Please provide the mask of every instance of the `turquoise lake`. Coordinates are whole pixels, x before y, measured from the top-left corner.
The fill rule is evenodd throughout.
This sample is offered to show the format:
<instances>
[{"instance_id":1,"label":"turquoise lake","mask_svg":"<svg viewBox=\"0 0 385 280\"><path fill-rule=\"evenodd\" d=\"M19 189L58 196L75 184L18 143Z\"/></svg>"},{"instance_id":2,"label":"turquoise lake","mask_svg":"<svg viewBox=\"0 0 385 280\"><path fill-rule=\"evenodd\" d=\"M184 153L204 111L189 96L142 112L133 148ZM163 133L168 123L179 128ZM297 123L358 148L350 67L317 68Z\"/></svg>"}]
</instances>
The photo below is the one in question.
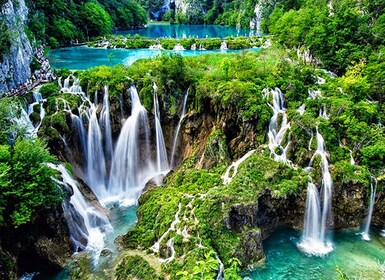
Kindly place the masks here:
<instances>
[{"instance_id":1,"label":"turquoise lake","mask_svg":"<svg viewBox=\"0 0 385 280\"><path fill-rule=\"evenodd\" d=\"M288 279L293 280L327 280L338 279L339 273L336 266L351 279L356 279L375 280L383 279L381 273L381 264L385 267L385 239L372 231L371 233L372 241L364 241L356 231L348 230L334 232L334 251L323 257L313 257L307 256L297 249L297 244L301 236L302 232L288 229L279 229L270 236L263 244L266 256L266 263L252 273L244 279L261 280L284 280Z\"/></svg>"},{"instance_id":2,"label":"turquoise lake","mask_svg":"<svg viewBox=\"0 0 385 280\"><path fill-rule=\"evenodd\" d=\"M120 35L129 35L133 36L137 34L143 37L156 38L161 38L165 37L170 38L187 38L191 37L200 38L223 38L231 36L247 36L254 35L253 31L246 29L242 29L234 27L225 26L217 25L181 25L159 24L148 24L147 28L143 29L136 30L122 31L116 31L115 34Z\"/></svg>"},{"instance_id":3,"label":"turquoise lake","mask_svg":"<svg viewBox=\"0 0 385 280\"><path fill-rule=\"evenodd\" d=\"M190 50L178 51L167 51L144 49L115 49L93 48L82 46L73 46L75 47L70 47L55 49L50 51L47 56L52 67L56 69L65 68L73 70L84 70L93 67L103 65L111 66L119 64L122 64L127 66L139 59L146 58L152 58L160 55L164 52L171 53L178 53L184 56L196 56L204 54L217 53L239 53L243 50L198 50L194 51ZM258 51L258 48L248 49L249 51Z\"/></svg>"}]
</instances>

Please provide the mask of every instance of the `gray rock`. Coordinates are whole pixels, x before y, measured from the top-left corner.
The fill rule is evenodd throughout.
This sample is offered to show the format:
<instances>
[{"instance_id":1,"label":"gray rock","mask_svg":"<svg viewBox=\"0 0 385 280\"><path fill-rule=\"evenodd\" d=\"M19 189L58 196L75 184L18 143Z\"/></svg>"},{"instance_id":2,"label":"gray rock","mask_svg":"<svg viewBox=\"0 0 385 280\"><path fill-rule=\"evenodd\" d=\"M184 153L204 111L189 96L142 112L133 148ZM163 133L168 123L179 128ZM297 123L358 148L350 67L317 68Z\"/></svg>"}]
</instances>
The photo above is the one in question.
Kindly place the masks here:
<instances>
[{"instance_id":1,"label":"gray rock","mask_svg":"<svg viewBox=\"0 0 385 280\"><path fill-rule=\"evenodd\" d=\"M28 81L31 75L30 63L32 62L33 50L24 29L28 19L28 9L24 0L13 1L9 0L1 7L1 13L5 18L6 24L9 30L12 32L11 37L11 46L8 55L3 56L3 60L0 64L0 97L6 92Z\"/></svg>"}]
</instances>

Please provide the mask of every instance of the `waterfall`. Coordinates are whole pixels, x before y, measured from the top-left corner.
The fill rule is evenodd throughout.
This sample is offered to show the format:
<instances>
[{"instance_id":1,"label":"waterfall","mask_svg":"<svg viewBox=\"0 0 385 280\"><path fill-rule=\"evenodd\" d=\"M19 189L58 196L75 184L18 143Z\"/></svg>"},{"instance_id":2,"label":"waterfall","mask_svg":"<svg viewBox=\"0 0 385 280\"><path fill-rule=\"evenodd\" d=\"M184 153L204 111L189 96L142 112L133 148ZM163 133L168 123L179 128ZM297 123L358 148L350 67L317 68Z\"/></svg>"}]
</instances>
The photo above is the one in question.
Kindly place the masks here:
<instances>
[{"instance_id":1,"label":"waterfall","mask_svg":"<svg viewBox=\"0 0 385 280\"><path fill-rule=\"evenodd\" d=\"M302 104L297 110L297 112L301 115L303 115L305 112L305 104Z\"/></svg>"},{"instance_id":2,"label":"waterfall","mask_svg":"<svg viewBox=\"0 0 385 280\"><path fill-rule=\"evenodd\" d=\"M309 184L306 206L305 221L304 232L300 244L298 245L306 254L321 256L326 254L333 250L333 246L326 236L327 226L331 219L332 215L331 207L333 183L329 170L329 165L325 148L324 140L317 127L316 131L317 145L317 149L310 162L309 166L310 168L316 156L320 156L321 161L320 163L322 174L322 212L318 197L318 192L313 184Z\"/></svg>"},{"instance_id":3,"label":"waterfall","mask_svg":"<svg viewBox=\"0 0 385 280\"><path fill-rule=\"evenodd\" d=\"M228 47L226 42L224 41L221 43L220 50L228 50Z\"/></svg>"},{"instance_id":4,"label":"waterfall","mask_svg":"<svg viewBox=\"0 0 385 280\"><path fill-rule=\"evenodd\" d=\"M175 160L176 145L177 145L178 138L181 125L182 122L185 116L186 111L186 107L188 95L189 93L189 88L184 96L182 108L178 124L177 125L174 136L172 148L171 153L171 162L170 167L171 169L174 168Z\"/></svg>"},{"instance_id":5,"label":"waterfall","mask_svg":"<svg viewBox=\"0 0 385 280\"><path fill-rule=\"evenodd\" d=\"M235 176L237 173L238 166L255 152L255 150L252 150L247 153L241 158L237 161L232 163L227 169L224 175L221 176L222 181L223 179L223 184L228 185ZM230 175L231 170L233 170L231 176Z\"/></svg>"},{"instance_id":6,"label":"waterfall","mask_svg":"<svg viewBox=\"0 0 385 280\"><path fill-rule=\"evenodd\" d=\"M364 230L362 233L362 239L368 241L370 241L369 231L371 222L372 216L375 200L377 183L377 179L372 176L371 178L370 185L371 189L370 198L370 202L367 216L365 220Z\"/></svg>"},{"instance_id":7,"label":"waterfall","mask_svg":"<svg viewBox=\"0 0 385 280\"><path fill-rule=\"evenodd\" d=\"M104 153L103 148L102 133L98 121L96 113L96 108L94 108L94 105L90 105L93 107L91 111L92 111L88 126L87 161L87 180L88 186L92 188L99 200L103 199L107 195L106 184L106 167Z\"/></svg>"},{"instance_id":8,"label":"waterfall","mask_svg":"<svg viewBox=\"0 0 385 280\"><path fill-rule=\"evenodd\" d=\"M40 105L40 111L39 109L40 114L40 118L39 123L35 126L34 130L34 134L37 135L38 130L40 127L45 116L45 110L43 106L43 103L47 100L43 99L43 98L40 92L33 92L34 101L33 103L29 105L28 111L28 116L30 116L30 115L33 111L34 106L38 104Z\"/></svg>"},{"instance_id":9,"label":"waterfall","mask_svg":"<svg viewBox=\"0 0 385 280\"><path fill-rule=\"evenodd\" d=\"M123 95L121 92L119 96L120 112L120 117L122 125L125 118L124 117L124 110Z\"/></svg>"},{"instance_id":10,"label":"waterfall","mask_svg":"<svg viewBox=\"0 0 385 280\"><path fill-rule=\"evenodd\" d=\"M143 182L150 174L150 165L148 159L150 153L148 140L149 130L149 126L146 109L141 105L136 88L133 84L130 88L131 100L131 116L125 122L117 142L113 157L110 174L109 185L109 197L104 198L133 199L135 202L145 182Z\"/></svg>"},{"instance_id":11,"label":"waterfall","mask_svg":"<svg viewBox=\"0 0 385 280\"><path fill-rule=\"evenodd\" d=\"M164 172L169 170L169 166L168 162L166 149L163 136L163 133L160 121L160 115L158 98L157 93L157 87L155 83L153 85L154 93L154 97L155 119L156 137L156 141L157 171L159 173Z\"/></svg>"},{"instance_id":12,"label":"waterfall","mask_svg":"<svg viewBox=\"0 0 385 280\"><path fill-rule=\"evenodd\" d=\"M290 143L289 140L285 147L282 146L287 131L290 127L290 123L287 121L286 108L284 105L284 98L280 88L276 88L268 92L272 95L273 99L273 105L267 103L273 110L273 115L270 121L268 134L270 154L273 156L274 160L282 162L290 166L292 166L291 162L287 158L286 153ZM281 120L279 125L278 119L281 115Z\"/></svg>"},{"instance_id":13,"label":"waterfall","mask_svg":"<svg viewBox=\"0 0 385 280\"><path fill-rule=\"evenodd\" d=\"M109 99L108 88L106 85L104 88L103 104L102 111L101 111L99 119L100 125L104 132L104 136L105 146L104 150L105 154L105 160L107 161L111 160L113 148L112 146L112 142L110 116L110 108Z\"/></svg>"},{"instance_id":14,"label":"waterfall","mask_svg":"<svg viewBox=\"0 0 385 280\"><path fill-rule=\"evenodd\" d=\"M66 220L67 220L70 232L70 237L74 245L74 251L76 252L84 250L94 253L94 257L98 257L104 246L106 234L113 230L108 218L89 203L85 199L78 187L78 183L71 176L63 165L59 165L47 164L52 168L59 171L62 177L61 181L56 181L61 185L73 192L69 202L64 202L62 205Z\"/></svg>"},{"instance_id":15,"label":"waterfall","mask_svg":"<svg viewBox=\"0 0 385 280\"><path fill-rule=\"evenodd\" d=\"M321 217L321 208L319 200L319 196L317 188L314 184L309 182L307 188L306 206L306 210L304 224L305 224L304 229L303 236L302 238L308 242L313 244L317 244L318 240L320 240L320 226L319 222Z\"/></svg>"},{"instance_id":16,"label":"waterfall","mask_svg":"<svg viewBox=\"0 0 385 280\"><path fill-rule=\"evenodd\" d=\"M355 165L355 161L353 157L353 151L351 150L349 150L350 156L350 163L351 165Z\"/></svg>"},{"instance_id":17,"label":"waterfall","mask_svg":"<svg viewBox=\"0 0 385 280\"><path fill-rule=\"evenodd\" d=\"M25 129L26 137L37 138L37 133L40 127L45 116L45 112L43 104L46 100L42 98L41 93L37 92L33 92L34 103L28 104L27 111L21 106L12 108L11 111L12 116L10 120L16 127L20 129ZM40 118L39 122L35 127L30 118L30 115L34 112L34 108L36 105L40 105ZM16 131L15 131L12 138L16 138ZM18 112L20 109L20 114L15 112Z\"/></svg>"},{"instance_id":18,"label":"waterfall","mask_svg":"<svg viewBox=\"0 0 385 280\"><path fill-rule=\"evenodd\" d=\"M78 139L77 146L78 149L82 154L85 160L87 160L86 156L87 154L87 142L86 135L84 127L83 122L80 117L79 117L76 115L71 113L72 126L75 136L75 140L76 138Z\"/></svg>"}]
</instances>

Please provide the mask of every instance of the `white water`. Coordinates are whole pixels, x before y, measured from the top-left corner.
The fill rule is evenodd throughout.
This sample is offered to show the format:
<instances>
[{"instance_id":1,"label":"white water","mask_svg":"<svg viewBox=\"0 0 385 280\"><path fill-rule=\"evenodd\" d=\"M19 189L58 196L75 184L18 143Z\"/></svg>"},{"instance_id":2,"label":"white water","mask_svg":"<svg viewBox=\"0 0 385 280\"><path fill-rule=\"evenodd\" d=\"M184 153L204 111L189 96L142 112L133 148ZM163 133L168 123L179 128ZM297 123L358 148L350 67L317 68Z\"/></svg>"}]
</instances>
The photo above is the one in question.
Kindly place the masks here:
<instances>
[{"instance_id":1,"label":"white water","mask_svg":"<svg viewBox=\"0 0 385 280\"><path fill-rule=\"evenodd\" d=\"M105 205L111 202L119 202L122 206L135 204L144 186L147 181L168 169L167 155L160 123L159 107L156 92L154 96L155 108L156 138L151 142L150 128L146 111L140 102L135 86L130 86L131 106L131 116L125 120L118 139L114 146L112 136L108 88L104 87L103 103L99 104L98 92L86 95L82 90L77 79L73 77L73 86L70 85L70 78L65 79L62 89L63 93L79 95L83 103L78 107L79 116L73 113L64 99L59 100L61 109L70 115L72 120L72 126L75 132L73 140L79 152L84 155L84 162L73 162L78 168L76 172L88 185L101 203ZM99 223L97 214L92 214L93 210L82 197L78 188L73 198L73 205L63 205L71 230L72 228L71 238L76 241L76 251L87 249L96 257L100 254L104 240L104 223ZM155 163L151 152L152 144L156 141L157 157ZM121 116L123 119L123 95L120 99L121 111ZM173 252L173 242L169 240L170 251ZM87 214L84 218L76 219L70 217L82 216ZM87 248L81 241L88 240Z\"/></svg>"},{"instance_id":2,"label":"white water","mask_svg":"<svg viewBox=\"0 0 385 280\"><path fill-rule=\"evenodd\" d=\"M241 158L235 162L232 162L232 163L227 169L224 175L221 176L222 181L223 179L223 184L227 185L228 184L230 183L232 179L236 176L238 168L238 166L255 152L255 150L252 150L247 153ZM231 177L230 175L231 169L232 170Z\"/></svg>"},{"instance_id":3,"label":"white water","mask_svg":"<svg viewBox=\"0 0 385 280\"><path fill-rule=\"evenodd\" d=\"M285 148L283 145L285 139L286 133L290 127L290 123L287 121L286 108L284 104L284 98L282 92L278 87L273 90L269 91L273 98L273 106L269 102L268 104L273 110L273 115L270 121L269 126L268 136L269 140L269 145L270 153L274 160L282 162L292 167L292 163L287 159L287 151L291 141L287 141ZM279 124L279 117L281 117Z\"/></svg>"},{"instance_id":4,"label":"white water","mask_svg":"<svg viewBox=\"0 0 385 280\"><path fill-rule=\"evenodd\" d=\"M297 110L297 112L301 115L303 115L305 112L305 104L302 104Z\"/></svg>"},{"instance_id":5,"label":"white water","mask_svg":"<svg viewBox=\"0 0 385 280\"><path fill-rule=\"evenodd\" d=\"M106 188L106 167L104 154L103 147L102 134L97 117L96 108L93 108L89 121L88 126L88 132L87 155L87 184L94 192L100 201L108 195Z\"/></svg>"},{"instance_id":6,"label":"white water","mask_svg":"<svg viewBox=\"0 0 385 280\"><path fill-rule=\"evenodd\" d=\"M224 265L222 261L220 260L219 256L215 251L215 257L218 262L219 268L218 273L216 279L217 280L224 280L223 274L224 272Z\"/></svg>"},{"instance_id":7,"label":"white water","mask_svg":"<svg viewBox=\"0 0 385 280\"><path fill-rule=\"evenodd\" d=\"M327 120L329 119L329 116L327 114L326 107L324 104L323 106L320 110L319 112L319 116L324 119Z\"/></svg>"},{"instance_id":8,"label":"white water","mask_svg":"<svg viewBox=\"0 0 385 280\"><path fill-rule=\"evenodd\" d=\"M184 96L182 108L178 124L175 131L174 135L173 142L170 159L171 160L170 167L172 169L174 168L175 160L175 156L176 148L178 140L179 133L181 126L181 124L185 116L186 111L186 107L189 90L189 88Z\"/></svg>"},{"instance_id":9,"label":"white water","mask_svg":"<svg viewBox=\"0 0 385 280\"><path fill-rule=\"evenodd\" d=\"M71 211L70 206L63 203L63 208L70 230L70 237L74 245L74 251L76 252L84 250L92 252L94 257L98 258L103 248L104 248L106 235L112 232L112 227L107 217L92 206L86 200L79 189L77 183L68 172L63 165L59 165L47 164L52 168L59 171L61 173L62 181L57 182L63 186L65 186L73 192L69 202L76 211L76 212ZM84 240L86 240L86 245L85 247ZM79 219L78 215L80 215L81 219Z\"/></svg>"},{"instance_id":10,"label":"white water","mask_svg":"<svg viewBox=\"0 0 385 280\"><path fill-rule=\"evenodd\" d=\"M224 41L221 43L220 50L228 50L228 47L226 42Z\"/></svg>"},{"instance_id":11,"label":"white water","mask_svg":"<svg viewBox=\"0 0 385 280\"><path fill-rule=\"evenodd\" d=\"M349 150L350 154L350 163L351 165L355 165L355 161L353 157L353 153L352 150Z\"/></svg>"},{"instance_id":12,"label":"white water","mask_svg":"<svg viewBox=\"0 0 385 280\"><path fill-rule=\"evenodd\" d=\"M157 87L155 82L153 86L154 90L154 101L155 117L156 139L156 152L157 172L162 173L162 172L166 172L169 170L169 166L166 149L164 140L163 133L160 121L160 114L158 98L157 93Z\"/></svg>"},{"instance_id":13,"label":"white water","mask_svg":"<svg viewBox=\"0 0 385 280\"><path fill-rule=\"evenodd\" d=\"M149 127L147 112L140 102L136 88L132 85L130 88L131 100L131 116L125 121L117 142L114 153L111 167L110 178L108 185L108 194L101 200L118 200L123 201L128 199L132 203L138 198L142 189L147 181L152 178L151 174L154 174L154 168L150 160Z\"/></svg>"},{"instance_id":14,"label":"white water","mask_svg":"<svg viewBox=\"0 0 385 280\"><path fill-rule=\"evenodd\" d=\"M322 209L318 197L318 192L313 184L309 183L305 214L304 231L301 241L298 245L301 250L310 255L322 256L333 250L332 244L326 235L327 227L331 220L332 216L331 207L333 182L329 170L329 165L325 148L324 140L317 127L316 135L317 141L317 149L310 162L309 167L311 167L315 157L320 156L320 165L322 173Z\"/></svg>"},{"instance_id":15,"label":"white water","mask_svg":"<svg viewBox=\"0 0 385 280\"><path fill-rule=\"evenodd\" d=\"M112 155L113 151L111 128L110 117L110 108L109 99L108 88L106 85L104 88L103 105L102 110L100 114L99 120L101 129L104 131L104 146L105 160L107 161L111 160Z\"/></svg>"},{"instance_id":16,"label":"white water","mask_svg":"<svg viewBox=\"0 0 385 280\"><path fill-rule=\"evenodd\" d=\"M370 202L367 216L365 220L364 230L362 233L362 239L368 241L370 241L369 231L374 207L375 201L376 192L377 182L376 178L372 177L371 178L370 185L371 189L370 198Z\"/></svg>"},{"instance_id":17,"label":"white water","mask_svg":"<svg viewBox=\"0 0 385 280\"><path fill-rule=\"evenodd\" d=\"M180 203L179 202L177 212L175 213L174 220L171 224L170 226L155 243L151 248L152 251L156 253L159 253L160 244L165 237L170 233L168 232L175 231L176 229L176 225L180 223L179 215L180 213L182 204Z\"/></svg>"}]
</instances>

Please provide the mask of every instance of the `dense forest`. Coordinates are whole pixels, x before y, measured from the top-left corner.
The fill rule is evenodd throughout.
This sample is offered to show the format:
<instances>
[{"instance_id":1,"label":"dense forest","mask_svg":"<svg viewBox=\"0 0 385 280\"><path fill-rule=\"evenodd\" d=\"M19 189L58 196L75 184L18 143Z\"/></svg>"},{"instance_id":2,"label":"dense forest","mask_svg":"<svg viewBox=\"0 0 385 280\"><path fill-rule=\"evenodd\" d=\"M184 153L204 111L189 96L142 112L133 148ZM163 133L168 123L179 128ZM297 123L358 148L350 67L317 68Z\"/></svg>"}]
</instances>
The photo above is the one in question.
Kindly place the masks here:
<instances>
[{"instance_id":1,"label":"dense forest","mask_svg":"<svg viewBox=\"0 0 385 280\"><path fill-rule=\"evenodd\" d=\"M92 37L109 34L113 28L120 29L126 29L142 27L147 23L147 13L138 3L133 0L68 1L64 0L46 1L40 0L38 1L26 1L30 10L29 17L30 18L28 28L35 35L37 40L41 42L47 42L54 47L87 40Z\"/></svg>"},{"instance_id":2,"label":"dense forest","mask_svg":"<svg viewBox=\"0 0 385 280\"><path fill-rule=\"evenodd\" d=\"M138 2L148 11L151 19L169 21L170 23L203 24L222 24L247 28L249 27L250 21L254 15L254 8L256 4L257 0L228 1L212 0L197 1L193 0L174 1L170 1L169 6L165 5L166 2L162 0L139 0Z\"/></svg>"}]
</instances>

